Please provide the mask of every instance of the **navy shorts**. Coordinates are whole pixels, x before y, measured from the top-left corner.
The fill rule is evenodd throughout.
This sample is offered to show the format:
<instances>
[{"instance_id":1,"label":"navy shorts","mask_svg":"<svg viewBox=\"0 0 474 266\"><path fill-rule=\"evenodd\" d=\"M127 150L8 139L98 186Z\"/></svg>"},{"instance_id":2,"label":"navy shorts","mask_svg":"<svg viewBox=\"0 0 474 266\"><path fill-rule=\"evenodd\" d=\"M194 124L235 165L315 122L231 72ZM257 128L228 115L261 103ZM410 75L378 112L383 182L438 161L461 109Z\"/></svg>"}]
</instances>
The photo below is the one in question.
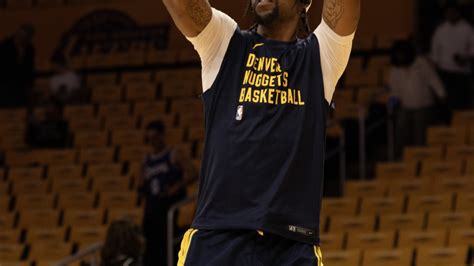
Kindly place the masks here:
<instances>
[{"instance_id":1,"label":"navy shorts","mask_svg":"<svg viewBox=\"0 0 474 266\"><path fill-rule=\"evenodd\" d=\"M320 247L287 239L274 235L261 232L244 230L216 231L191 229L186 232L182 241L179 256L178 266L283 266L323 266Z\"/></svg>"}]
</instances>

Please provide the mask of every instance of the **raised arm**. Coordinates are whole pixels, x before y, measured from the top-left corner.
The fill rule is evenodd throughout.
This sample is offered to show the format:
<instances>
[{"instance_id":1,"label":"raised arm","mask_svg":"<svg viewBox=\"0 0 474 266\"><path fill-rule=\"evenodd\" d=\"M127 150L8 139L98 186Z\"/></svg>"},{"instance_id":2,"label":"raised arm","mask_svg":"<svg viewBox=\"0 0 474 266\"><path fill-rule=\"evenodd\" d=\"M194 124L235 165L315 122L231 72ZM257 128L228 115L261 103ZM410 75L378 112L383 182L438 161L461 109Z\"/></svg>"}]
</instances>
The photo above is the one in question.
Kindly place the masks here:
<instances>
[{"instance_id":1,"label":"raised arm","mask_svg":"<svg viewBox=\"0 0 474 266\"><path fill-rule=\"evenodd\" d=\"M187 37L194 37L200 34L210 21L212 17L212 12L211 7L208 0L163 0L163 2L168 11L179 30Z\"/></svg>"},{"instance_id":2,"label":"raised arm","mask_svg":"<svg viewBox=\"0 0 474 266\"><path fill-rule=\"evenodd\" d=\"M358 23L360 15L360 4L361 0L324 0L323 12L323 16L324 20L329 27L339 35L344 36L350 35L356 30Z\"/></svg>"}]
</instances>

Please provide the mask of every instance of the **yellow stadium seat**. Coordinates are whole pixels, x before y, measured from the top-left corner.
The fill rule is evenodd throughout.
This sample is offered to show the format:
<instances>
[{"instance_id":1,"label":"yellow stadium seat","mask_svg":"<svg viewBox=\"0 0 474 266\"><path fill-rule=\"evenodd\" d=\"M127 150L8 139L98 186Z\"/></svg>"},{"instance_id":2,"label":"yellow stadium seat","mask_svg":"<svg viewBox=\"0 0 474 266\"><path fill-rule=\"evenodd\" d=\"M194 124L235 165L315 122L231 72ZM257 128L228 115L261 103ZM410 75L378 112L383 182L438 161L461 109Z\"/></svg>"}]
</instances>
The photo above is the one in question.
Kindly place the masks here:
<instances>
[{"instance_id":1,"label":"yellow stadium seat","mask_svg":"<svg viewBox=\"0 0 474 266\"><path fill-rule=\"evenodd\" d=\"M427 129L427 144L430 146L456 145L463 145L467 143L466 131L464 127L444 127L431 127Z\"/></svg>"},{"instance_id":2,"label":"yellow stadium seat","mask_svg":"<svg viewBox=\"0 0 474 266\"><path fill-rule=\"evenodd\" d=\"M203 112L203 103L201 99L195 98L185 98L183 99L177 99L172 102L171 111L173 113L185 113L183 114L190 113L196 113Z\"/></svg>"},{"instance_id":3,"label":"yellow stadium seat","mask_svg":"<svg viewBox=\"0 0 474 266\"><path fill-rule=\"evenodd\" d=\"M161 89L161 97L164 98L184 98L191 97L197 95L196 92L196 88L194 88L200 85L193 81L179 80L171 80L171 79L163 82Z\"/></svg>"},{"instance_id":4,"label":"yellow stadium seat","mask_svg":"<svg viewBox=\"0 0 474 266\"><path fill-rule=\"evenodd\" d=\"M42 150L38 151L39 161L41 163L47 165L63 165L74 164L76 160L77 153L76 150L68 150L65 149L61 150Z\"/></svg>"},{"instance_id":5,"label":"yellow stadium seat","mask_svg":"<svg viewBox=\"0 0 474 266\"><path fill-rule=\"evenodd\" d=\"M0 136L0 146L3 150L24 149L28 148L27 143L26 145L24 134L14 133L5 133L1 135Z\"/></svg>"},{"instance_id":6,"label":"yellow stadium seat","mask_svg":"<svg viewBox=\"0 0 474 266\"><path fill-rule=\"evenodd\" d=\"M424 227L425 221L425 214L421 213L411 213L409 214L386 214L380 216L379 226L379 230L385 231L386 230L396 230L394 229L403 230L420 230Z\"/></svg>"},{"instance_id":7,"label":"yellow stadium seat","mask_svg":"<svg viewBox=\"0 0 474 266\"><path fill-rule=\"evenodd\" d=\"M85 210L92 209L95 204L95 194L88 192L60 192L58 198L58 208L65 210Z\"/></svg>"},{"instance_id":8,"label":"yellow stadium seat","mask_svg":"<svg viewBox=\"0 0 474 266\"><path fill-rule=\"evenodd\" d=\"M54 195L50 194L45 194L45 192L42 194L18 194L16 201L15 207L17 210L38 209L50 209L54 207L54 199L55 199Z\"/></svg>"},{"instance_id":9,"label":"yellow stadium seat","mask_svg":"<svg viewBox=\"0 0 474 266\"><path fill-rule=\"evenodd\" d=\"M107 220L109 224L115 220L122 219L126 219L132 222L137 225L141 226L142 225L143 215L143 209L141 208L113 208L108 210L108 218Z\"/></svg>"},{"instance_id":10,"label":"yellow stadium seat","mask_svg":"<svg viewBox=\"0 0 474 266\"><path fill-rule=\"evenodd\" d=\"M104 118L104 127L105 129L110 131L123 130L131 130L136 129L138 124L137 120L138 120L135 116L127 115L120 115L116 116L108 116Z\"/></svg>"},{"instance_id":11,"label":"yellow stadium seat","mask_svg":"<svg viewBox=\"0 0 474 266\"><path fill-rule=\"evenodd\" d=\"M323 255L323 261L324 265L331 266L359 266L362 260L361 250L351 250L329 251L325 252L324 250L322 251Z\"/></svg>"},{"instance_id":12,"label":"yellow stadium seat","mask_svg":"<svg viewBox=\"0 0 474 266\"><path fill-rule=\"evenodd\" d=\"M0 228L1 230L5 230L12 229L15 223L15 214L6 212L4 213L0 212Z\"/></svg>"},{"instance_id":13,"label":"yellow stadium seat","mask_svg":"<svg viewBox=\"0 0 474 266\"><path fill-rule=\"evenodd\" d=\"M79 117L89 118L89 119L94 117L95 113L95 109L93 105L89 104L90 105L68 105L64 107L63 116L65 119L69 120L73 120Z\"/></svg>"},{"instance_id":14,"label":"yellow stadium seat","mask_svg":"<svg viewBox=\"0 0 474 266\"><path fill-rule=\"evenodd\" d=\"M404 248L400 249L388 249L384 250L380 249L368 249L364 251L364 257L362 266L412 266L413 254L413 250L409 248Z\"/></svg>"},{"instance_id":15,"label":"yellow stadium seat","mask_svg":"<svg viewBox=\"0 0 474 266\"><path fill-rule=\"evenodd\" d=\"M443 152L443 148L441 147L409 147L404 149L404 153L403 157L405 161L410 162L416 161L431 160L441 160L442 158Z\"/></svg>"},{"instance_id":16,"label":"yellow stadium seat","mask_svg":"<svg viewBox=\"0 0 474 266\"><path fill-rule=\"evenodd\" d=\"M71 241L78 244L79 246L83 248L87 247L87 246L95 243L104 241L105 240L107 228L104 226L95 226L93 227L74 227L71 229L70 238Z\"/></svg>"},{"instance_id":17,"label":"yellow stadium seat","mask_svg":"<svg viewBox=\"0 0 474 266\"><path fill-rule=\"evenodd\" d=\"M407 212L422 211L448 211L452 210L453 206L453 194L439 194L437 195L411 195L408 200Z\"/></svg>"},{"instance_id":18,"label":"yellow stadium seat","mask_svg":"<svg viewBox=\"0 0 474 266\"><path fill-rule=\"evenodd\" d=\"M455 111L453 112L452 125L457 126L463 126L470 125L474 123L474 111Z\"/></svg>"},{"instance_id":19,"label":"yellow stadium seat","mask_svg":"<svg viewBox=\"0 0 474 266\"><path fill-rule=\"evenodd\" d=\"M352 232L348 234L347 249L361 249L365 250L378 249L390 249L394 247L395 239L395 231L386 231L382 232L372 232L368 233L358 232Z\"/></svg>"},{"instance_id":20,"label":"yellow stadium seat","mask_svg":"<svg viewBox=\"0 0 474 266\"><path fill-rule=\"evenodd\" d=\"M437 247L444 246L447 242L447 234L446 230L431 230L427 231L409 230L402 230L399 232L398 247L403 248L410 247L414 247L418 248L423 247Z\"/></svg>"},{"instance_id":21,"label":"yellow stadium seat","mask_svg":"<svg viewBox=\"0 0 474 266\"><path fill-rule=\"evenodd\" d=\"M131 105L128 103L116 103L114 104L101 104L99 107L98 112L98 116L102 118L114 117L121 116L126 116L130 115L130 109Z\"/></svg>"},{"instance_id":22,"label":"yellow stadium seat","mask_svg":"<svg viewBox=\"0 0 474 266\"><path fill-rule=\"evenodd\" d=\"M92 94L91 98L92 102L97 103L113 103L120 102L122 98L122 90L123 90L122 86L118 85L113 85L107 84L109 85L102 85L95 87L92 88Z\"/></svg>"},{"instance_id":23,"label":"yellow stadium seat","mask_svg":"<svg viewBox=\"0 0 474 266\"><path fill-rule=\"evenodd\" d=\"M58 264L61 260L36 260L35 262L35 266L57 266ZM82 266L81 261L77 261L75 262L66 264L69 266ZM70 0L73 1L75 0Z\"/></svg>"},{"instance_id":24,"label":"yellow stadium seat","mask_svg":"<svg viewBox=\"0 0 474 266\"><path fill-rule=\"evenodd\" d=\"M459 193L457 194L456 203L456 211L471 211L473 210L474 202L474 193L470 192L471 193L467 193L463 192L464 193Z\"/></svg>"},{"instance_id":25,"label":"yellow stadium seat","mask_svg":"<svg viewBox=\"0 0 474 266\"><path fill-rule=\"evenodd\" d=\"M385 195L386 191L386 187L384 183L377 181L345 181L345 188L344 195L350 197L362 197L360 196L369 197L381 197Z\"/></svg>"},{"instance_id":26,"label":"yellow stadium seat","mask_svg":"<svg viewBox=\"0 0 474 266\"><path fill-rule=\"evenodd\" d=\"M125 193L123 192L101 192L99 198L99 206L103 208L133 208L137 206L137 197L136 193L132 192Z\"/></svg>"},{"instance_id":27,"label":"yellow stadium seat","mask_svg":"<svg viewBox=\"0 0 474 266\"><path fill-rule=\"evenodd\" d=\"M22 150L7 150L5 154L5 162L8 166L13 167L23 167L32 165L38 163L38 161L39 157L38 157L36 152L35 151L20 149Z\"/></svg>"},{"instance_id":28,"label":"yellow stadium seat","mask_svg":"<svg viewBox=\"0 0 474 266\"><path fill-rule=\"evenodd\" d=\"M82 163L102 164L111 163L114 161L115 153L115 148L111 148L104 147L100 148L85 148L80 150L79 157L79 162Z\"/></svg>"},{"instance_id":29,"label":"yellow stadium seat","mask_svg":"<svg viewBox=\"0 0 474 266\"><path fill-rule=\"evenodd\" d=\"M91 209L87 210L65 210L64 215L63 222L63 226L71 226L72 228L83 227L87 227L102 226L104 219L104 211L101 209Z\"/></svg>"},{"instance_id":30,"label":"yellow stadium seat","mask_svg":"<svg viewBox=\"0 0 474 266\"><path fill-rule=\"evenodd\" d=\"M120 162L126 162L124 161L133 162L138 162L142 163L145 158L146 155L150 153L153 149L149 146L141 145L123 145L125 146L121 146L119 150L119 154L118 158Z\"/></svg>"},{"instance_id":31,"label":"yellow stadium seat","mask_svg":"<svg viewBox=\"0 0 474 266\"><path fill-rule=\"evenodd\" d=\"M474 160L467 160L465 174L471 176L471 177L474 176Z\"/></svg>"},{"instance_id":32,"label":"yellow stadium seat","mask_svg":"<svg viewBox=\"0 0 474 266\"><path fill-rule=\"evenodd\" d=\"M9 195L5 194L4 193L3 195L4 191L0 191L0 193L3 193L0 196L0 212L4 212L8 211L10 204L11 200ZM0 183L0 188L3 188L4 183ZM5 186L6 188L6 183Z\"/></svg>"},{"instance_id":33,"label":"yellow stadium seat","mask_svg":"<svg viewBox=\"0 0 474 266\"><path fill-rule=\"evenodd\" d=\"M182 144L177 144L172 147L173 148L175 153L177 152L182 156L186 158L190 158L192 157L193 149L192 150L193 146L192 143L180 143Z\"/></svg>"},{"instance_id":34,"label":"yellow stadium seat","mask_svg":"<svg viewBox=\"0 0 474 266\"><path fill-rule=\"evenodd\" d=\"M99 177L113 177L120 176L122 173L122 164L118 163L104 163L100 164L92 164L88 165L87 172L87 176L92 178Z\"/></svg>"},{"instance_id":35,"label":"yellow stadium seat","mask_svg":"<svg viewBox=\"0 0 474 266\"><path fill-rule=\"evenodd\" d=\"M19 244L21 239L21 230L17 228L18 229L1 229L0 232L0 245L7 244Z\"/></svg>"},{"instance_id":36,"label":"yellow stadium seat","mask_svg":"<svg viewBox=\"0 0 474 266\"><path fill-rule=\"evenodd\" d=\"M392 181L389 187L388 194L391 196L414 195L425 194L429 193L433 191L434 184L427 179L413 178L400 179Z\"/></svg>"},{"instance_id":37,"label":"yellow stadium seat","mask_svg":"<svg viewBox=\"0 0 474 266\"><path fill-rule=\"evenodd\" d=\"M469 213L465 212L429 212L428 219L427 228L431 230L434 229L442 229L447 228L451 229L458 228L463 228L468 227L472 225L472 220L473 216Z\"/></svg>"},{"instance_id":38,"label":"yellow stadium seat","mask_svg":"<svg viewBox=\"0 0 474 266\"><path fill-rule=\"evenodd\" d=\"M453 192L454 193L468 193L474 190L474 183L472 179L468 177L447 177L445 178L441 178L437 179L435 184L436 188L435 190L438 191L445 193Z\"/></svg>"},{"instance_id":39,"label":"yellow stadium seat","mask_svg":"<svg viewBox=\"0 0 474 266\"><path fill-rule=\"evenodd\" d=\"M421 169L421 177L451 177L458 176L462 174L463 162L461 161L437 161L439 162L433 161L428 162L423 162Z\"/></svg>"},{"instance_id":40,"label":"yellow stadium seat","mask_svg":"<svg viewBox=\"0 0 474 266\"><path fill-rule=\"evenodd\" d=\"M131 187L131 179L127 176L106 176L104 177L98 176L91 178L92 182L92 190L98 192L126 192L130 191Z\"/></svg>"},{"instance_id":41,"label":"yellow stadium seat","mask_svg":"<svg viewBox=\"0 0 474 266\"><path fill-rule=\"evenodd\" d=\"M112 133L111 141L112 145L119 146L137 146L144 145L145 139L145 135L144 131L140 130L130 129L126 129L124 130L117 130Z\"/></svg>"},{"instance_id":42,"label":"yellow stadium seat","mask_svg":"<svg viewBox=\"0 0 474 266\"><path fill-rule=\"evenodd\" d=\"M43 167L15 167L17 168L12 168L9 170L8 177L9 180L17 181L20 180L34 180L34 179L38 180L42 178L43 176L44 171Z\"/></svg>"},{"instance_id":43,"label":"yellow stadium seat","mask_svg":"<svg viewBox=\"0 0 474 266\"><path fill-rule=\"evenodd\" d=\"M56 228L46 228L48 229L40 228L31 228L27 230L27 235L26 239L27 243L34 243L35 245L48 243L63 242L65 241L67 228L65 227L60 227Z\"/></svg>"},{"instance_id":44,"label":"yellow stadium seat","mask_svg":"<svg viewBox=\"0 0 474 266\"><path fill-rule=\"evenodd\" d=\"M467 228L455 228L451 230L450 229L449 236L448 245L451 246L459 246L463 245L466 246L471 245L469 246L474 246L474 228L470 228L466 227Z\"/></svg>"},{"instance_id":45,"label":"yellow stadium seat","mask_svg":"<svg viewBox=\"0 0 474 266\"><path fill-rule=\"evenodd\" d=\"M42 194L47 193L48 189L48 184L45 180L39 179L28 179L26 180L19 180L14 182L12 186L12 193L16 195L31 194Z\"/></svg>"},{"instance_id":46,"label":"yellow stadium seat","mask_svg":"<svg viewBox=\"0 0 474 266\"><path fill-rule=\"evenodd\" d=\"M194 126L189 128L188 137L189 140L194 141L203 141L205 137L205 130L204 125L197 125L199 126Z\"/></svg>"},{"instance_id":47,"label":"yellow stadium seat","mask_svg":"<svg viewBox=\"0 0 474 266\"><path fill-rule=\"evenodd\" d=\"M328 216L340 214L345 215L354 215L358 212L359 204L359 200L356 198L344 197L346 198L324 198L322 201L322 208L321 213Z\"/></svg>"},{"instance_id":48,"label":"yellow stadium seat","mask_svg":"<svg viewBox=\"0 0 474 266\"><path fill-rule=\"evenodd\" d=\"M416 266L444 266L448 265L453 266L462 266L466 265L467 259L468 251L467 247L459 247L420 247L417 251Z\"/></svg>"},{"instance_id":49,"label":"yellow stadium seat","mask_svg":"<svg viewBox=\"0 0 474 266\"><path fill-rule=\"evenodd\" d=\"M345 234L341 232L336 232L332 233L324 233L320 235L321 246L323 247L325 251L329 251L333 250L335 251L340 250L342 249L344 244Z\"/></svg>"},{"instance_id":50,"label":"yellow stadium seat","mask_svg":"<svg viewBox=\"0 0 474 266\"><path fill-rule=\"evenodd\" d=\"M21 258L25 248L23 245L19 244L3 244L1 245L0 246L0 261L9 261L13 262L16 261L20 261Z\"/></svg>"},{"instance_id":51,"label":"yellow stadium seat","mask_svg":"<svg viewBox=\"0 0 474 266\"><path fill-rule=\"evenodd\" d=\"M47 176L50 179L63 178L67 179L72 178L80 178L82 177L83 169L83 165L70 164L68 165L52 165L48 167Z\"/></svg>"},{"instance_id":52,"label":"yellow stadium seat","mask_svg":"<svg viewBox=\"0 0 474 266\"><path fill-rule=\"evenodd\" d=\"M375 216L365 215L367 216L356 216L330 215L330 228L329 232L370 232L374 230L375 226Z\"/></svg>"},{"instance_id":53,"label":"yellow stadium seat","mask_svg":"<svg viewBox=\"0 0 474 266\"><path fill-rule=\"evenodd\" d=\"M362 198L360 214L385 214L392 213L390 214L401 213L403 212L405 203L405 196L399 196L395 197L366 197Z\"/></svg>"},{"instance_id":54,"label":"yellow stadium seat","mask_svg":"<svg viewBox=\"0 0 474 266\"><path fill-rule=\"evenodd\" d=\"M451 160L456 161L454 160L460 161L470 159L474 159L474 147L472 146L453 146L451 145L447 147L446 159Z\"/></svg>"},{"instance_id":55,"label":"yellow stadium seat","mask_svg":"<svg viewBox=\"0 0 474 266\"><path fill-rule=\"evenodd\" d=\"M51 190L56 193L63 192L73 193L74 192L85 192L87 191L89 187L89 183L87 179L83 178L61 178L59 177L52 180Z\"/></svg>"},{"instance_id":56,"label":"yellow stadium seat","mask_svg":"<svg viewBox=\"0 0 474 266\"><path fill-rule=\"evenodd\" d=\"M4 109L0 110L0 121L26 121L26 120L28 113L27 109L25 108L15 108L13 109Z\"/></svg>"},{"instance_id":57,"label":"yellow stadium seat","mask_svg":"<svg viewBox=\"0 0 474 266\"><path fill-rule=\"evenodd\" d=\"M50 243L45 243L35 245L33 244L30 250L29 254L28 259L33 260L58 260L71 255L72 249L72 243L52 242Z\"/></svg>"},{"instance_id":58,"label":"yellow stadium seat","mask_svg":"<svg viewBox=\"0 0 474 266\"><path fill-rule=\"evenodd\" d=\"M157 94L157 87L156 83L152 82L131 82L126 85L125 96L125 100L129 101L152 100L156 98Z\"/></svg>"},{"instance_id":59,"label":"yellow stadium seat","mask_svg":"<svg viewBox=\"0 0 474 266\"><path fill-rule=\"evenodd\" d=\"M97 87L97 85L106 85L115 84L117 80L117 76L115 72L113 73L109 73L103 74L105 73L95 74L89 74L87 75L86 82L87 86L92 87Z\"/></svg>"},{"instance_id":60,"label":"yellow stadium seat","mask_svg":"<svg viewBox=\"0 0 474 266\"><path fill-rule=\"evenodd\" d=\"M147 82L151 80L152 76L152 72L148 71L141 71L137 72L125 72L121 74L121 80L120 78L121 83L127 83L125 84L136 83Z\"/></svg>"},{"instance_id":61,"label":"yellow stadium seat","mask_svg":"<svg viewBox=\"0 0 474 266\"><path fill-rule=\"evenodd\" d=\"M74 143L75 147L84 148L104 147L107 146L108 142L109 135L108 132L104 131L97 131L93 130L95 131L81 131L75 132L74 137Z\"/></svg>"},{"instance_id":62,"label":"yellow stadium seat","mask_svg":"<svg viewBox=\"0 0 474 266\"><path fill-rule=\"evenodd\" d=\"M197 203L197 199L196 201L189 202L188 204L181 206L178 210L178 216L176 221L177 225L181 228L189 228L191 225L193 221L196 210Z\"/></svg>"},{"instance_id":63,"label":"yellow stadium seat","mask_svg":"<svg viewBox=\"0 0 474 266\"><path fill-rule=\"evenodd\" d=\"M147 115L152 114L164 114L166 111L166 102L164 101L149 101L152 99L146 99L146 101L138 101L134 103L133 108L133 114L137 116Z\"/></svg>"},{"instance_id":64,"label":"yellow stadium seat","mask_svg":"<svg viewBox=\"0 0 474 266\"><path fill-rule=\"evenodd\" d=\"M204 128L204 115L203 110L199 110L190 113L182 112L178 115L179 126L184 127L197 128L194 130L198 130L200 128Z\"/></svg>"},{"instance_id":65,"label":"yellow stadium seat","mask_svg":"<svg viewBox=\"0 0 474 266\"><path fill-rule=\"evenodd\" d=\"M27 229L36 228L53 228L58 226L59 218L60 214L59 211L51 209L34 209L30 210L21 210L20 213L19 226L22 228L29 228Z\"/></svg>"},{"instance_id":66,"label":"yellow stadium seat","mask_svg":"<svg viewBox=\"0 0 474 266\"><path fill-rule=\"evenodd\" d=\"M138 161L130 162L128 166L127 173L127 174L136 180L140 178L141 178L143 166L143 160Z\"/></svg>"},{"instance_id":67,"label":"yellow stadium seat","mask_svg":"<svg viewBox=\"0 0 474 266\"><path fill-rule=\"evenodd\" d=\"M102 127L102 121L100 118L88 117L84 117L80 116L82 117L77 117L69 119L69 129L73 132L89 132L100 131Z\"/></svg>"}]
</instances>

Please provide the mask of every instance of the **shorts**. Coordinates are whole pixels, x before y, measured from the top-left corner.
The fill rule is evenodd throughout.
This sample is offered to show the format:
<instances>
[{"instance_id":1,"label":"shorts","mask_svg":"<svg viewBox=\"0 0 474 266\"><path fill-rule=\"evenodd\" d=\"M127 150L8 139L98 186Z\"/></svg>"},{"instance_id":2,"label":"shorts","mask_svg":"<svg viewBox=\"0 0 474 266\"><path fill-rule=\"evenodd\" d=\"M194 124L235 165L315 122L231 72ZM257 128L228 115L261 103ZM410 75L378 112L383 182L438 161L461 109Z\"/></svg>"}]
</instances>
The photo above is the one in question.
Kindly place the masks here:
<instances>
[{"instance_id":1,"label":"shorts","mask_svg":"<svg viewBox=\"0 0 474 266\"><path fill-rule=\"evenodd\" d=\"M284 238L279 236L258 231L240 230L232 230L220 231L190 229L185 234L181 243L181 249L179 253L179 257L178 266L283 266L323 266L320 247Z\"/></svg>"}]
</instances>

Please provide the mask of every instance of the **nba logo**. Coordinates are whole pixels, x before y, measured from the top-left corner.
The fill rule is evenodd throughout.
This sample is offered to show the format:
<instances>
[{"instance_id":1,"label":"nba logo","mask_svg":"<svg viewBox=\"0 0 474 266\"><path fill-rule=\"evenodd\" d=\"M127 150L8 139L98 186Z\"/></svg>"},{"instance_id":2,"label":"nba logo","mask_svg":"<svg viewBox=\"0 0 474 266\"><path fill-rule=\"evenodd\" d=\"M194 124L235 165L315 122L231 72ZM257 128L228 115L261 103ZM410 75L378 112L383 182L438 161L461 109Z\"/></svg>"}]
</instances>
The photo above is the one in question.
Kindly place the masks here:
<instances>
[{"instance_id":1,"label":"nba logo","mask_svg":"<svg viewBox=\"0 0 474 266\"><path fill-rule=\"evenodd\" d=\"M236 118L237 121L241 121L243 118L243 113L244 109L243 105L239 105L237 109Z\"/></svg>"}]
</instances>

